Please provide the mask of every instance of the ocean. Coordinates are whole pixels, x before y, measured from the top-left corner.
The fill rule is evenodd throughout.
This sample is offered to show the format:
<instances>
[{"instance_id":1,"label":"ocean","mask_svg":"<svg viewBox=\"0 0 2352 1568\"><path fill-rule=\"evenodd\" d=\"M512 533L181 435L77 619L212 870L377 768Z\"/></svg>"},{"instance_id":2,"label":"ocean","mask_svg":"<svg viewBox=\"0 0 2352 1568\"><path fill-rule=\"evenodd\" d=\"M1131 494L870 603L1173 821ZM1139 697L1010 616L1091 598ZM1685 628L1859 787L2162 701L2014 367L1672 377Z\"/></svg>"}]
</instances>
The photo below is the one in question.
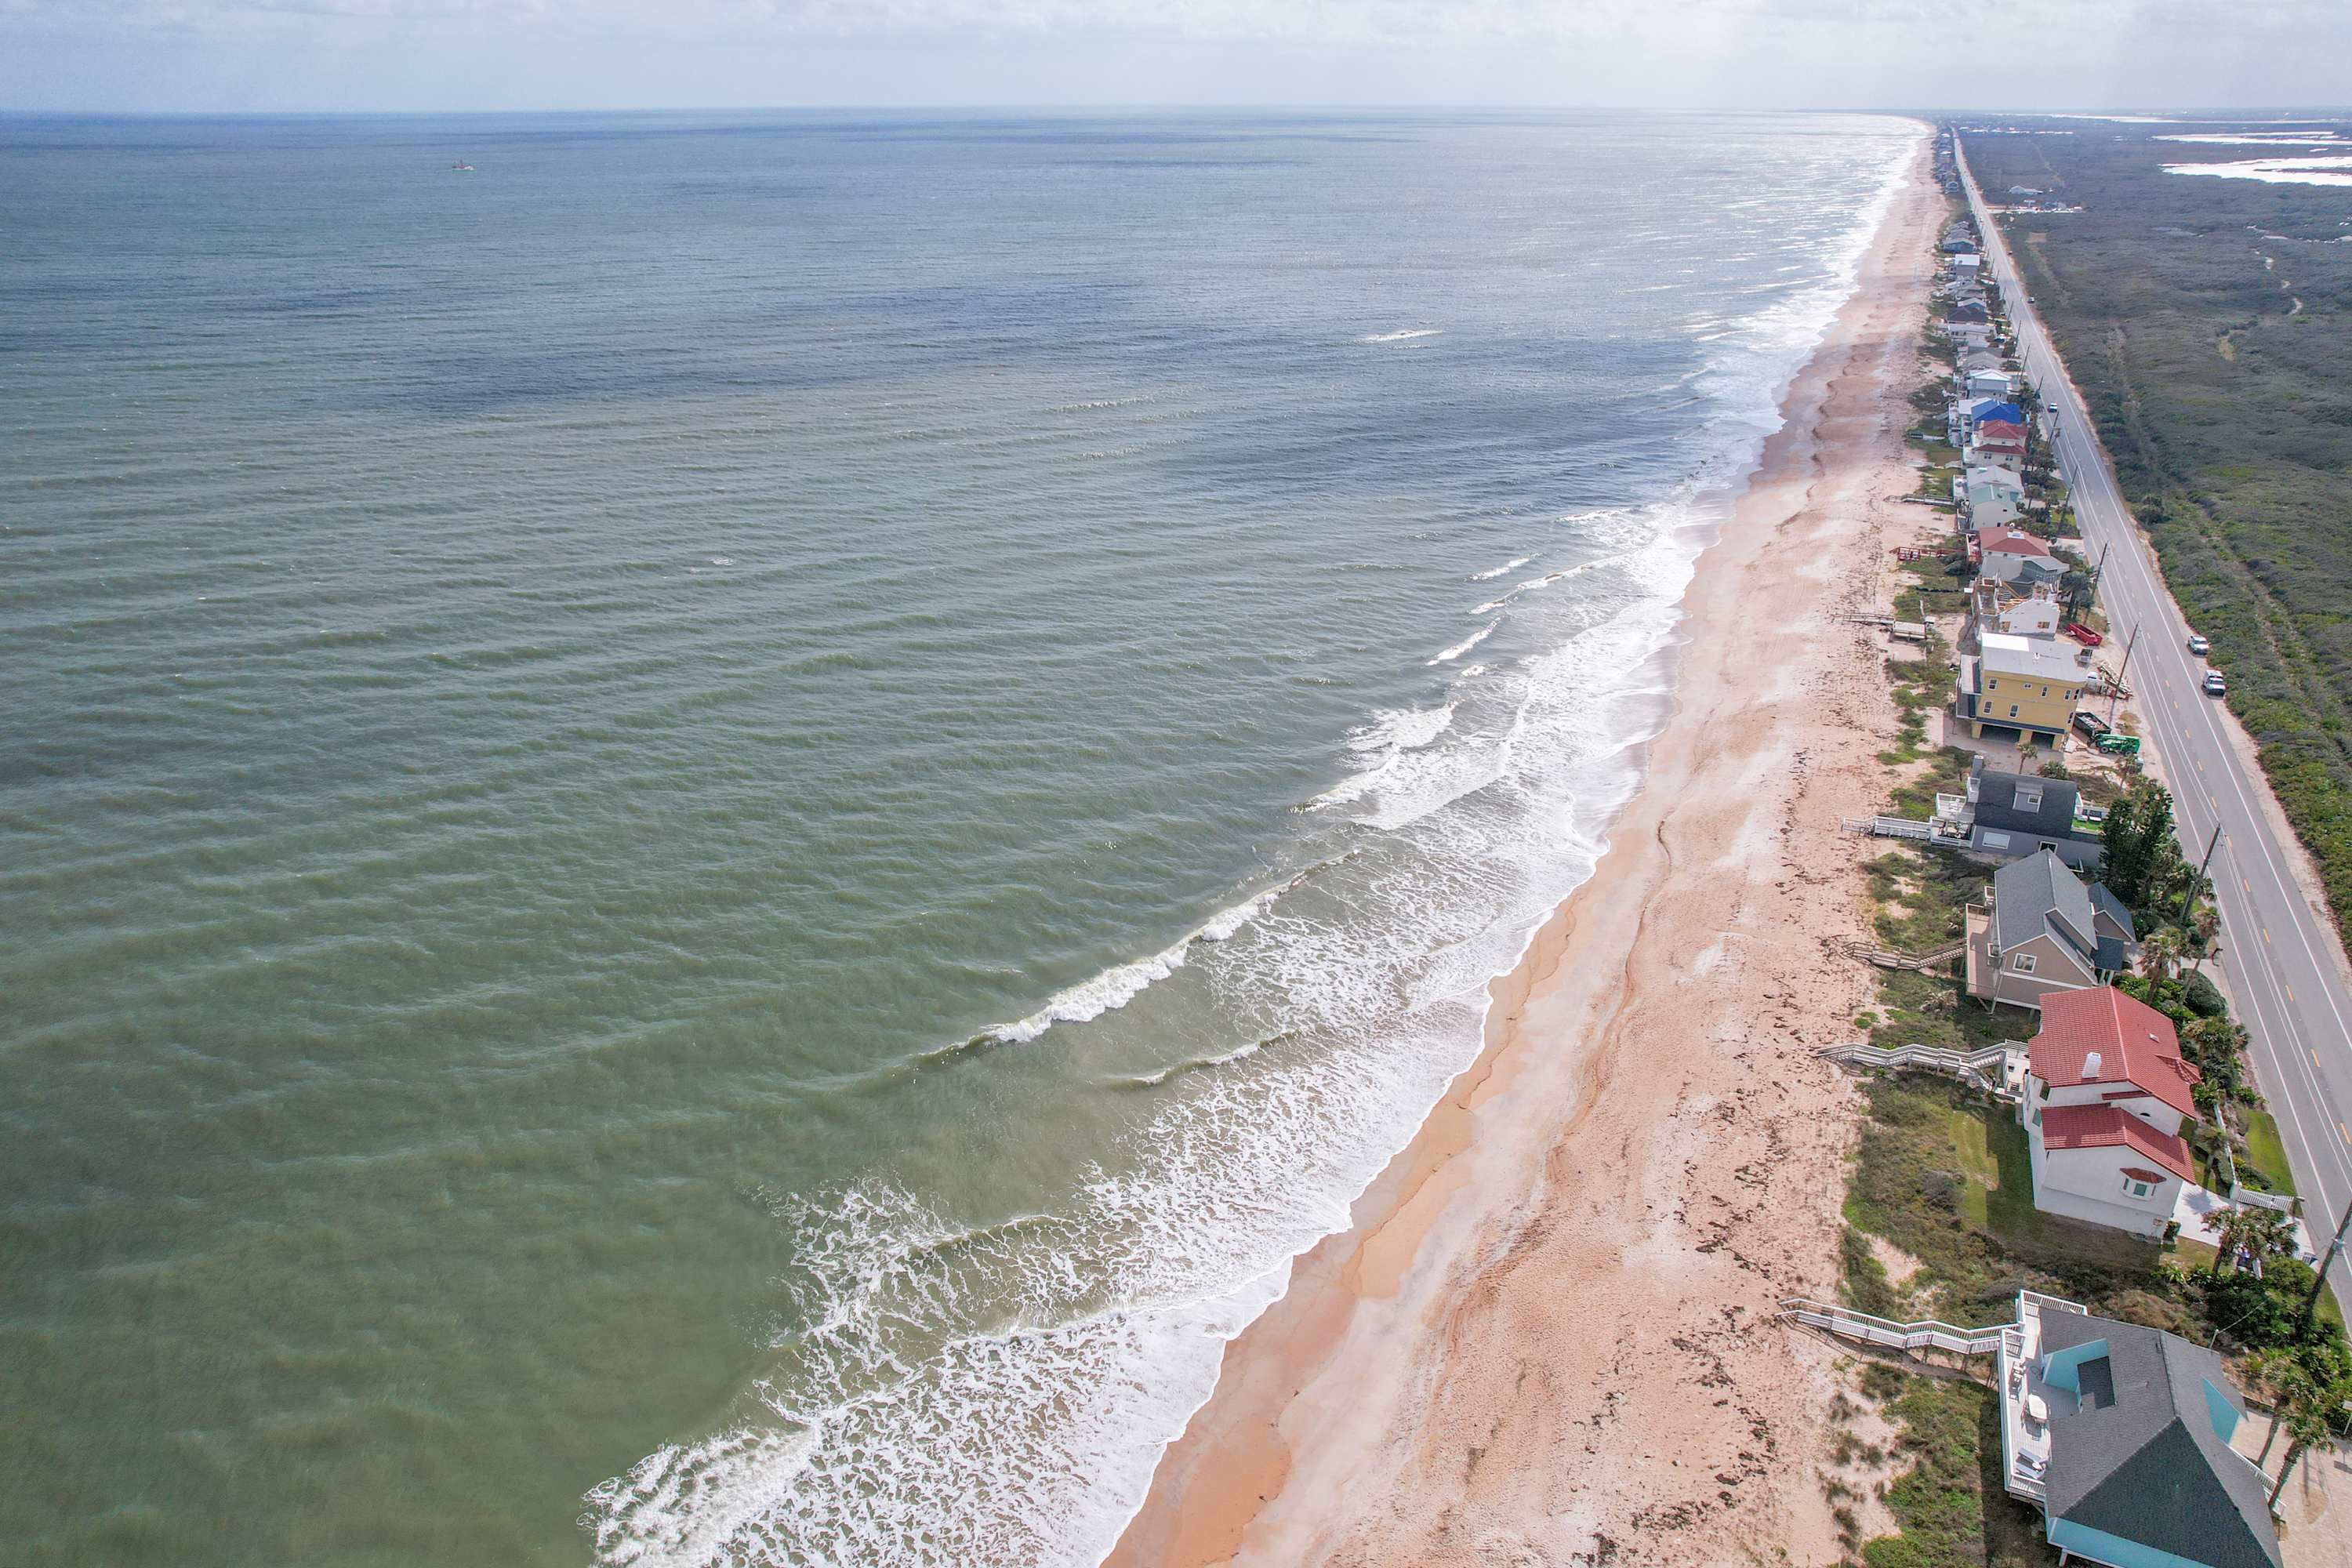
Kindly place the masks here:
<instances>
[{"instance_id":1,"label":"ocean","mask_svg":"<svg viewBox=\"0 0 2352 1568\"><path fill-rule=\"evenodd\" d=\"M1489 982L1594 863L1670 696L1678 594L1838 303L1919 128L1864 117L1257 114L916 117L886 113L0 121L0 659L7 691L0 819L0 1561L129 1565L1092 1564L1110 1544L1221 1355L1476 1053Z\"/></svg>"}]
</instances>

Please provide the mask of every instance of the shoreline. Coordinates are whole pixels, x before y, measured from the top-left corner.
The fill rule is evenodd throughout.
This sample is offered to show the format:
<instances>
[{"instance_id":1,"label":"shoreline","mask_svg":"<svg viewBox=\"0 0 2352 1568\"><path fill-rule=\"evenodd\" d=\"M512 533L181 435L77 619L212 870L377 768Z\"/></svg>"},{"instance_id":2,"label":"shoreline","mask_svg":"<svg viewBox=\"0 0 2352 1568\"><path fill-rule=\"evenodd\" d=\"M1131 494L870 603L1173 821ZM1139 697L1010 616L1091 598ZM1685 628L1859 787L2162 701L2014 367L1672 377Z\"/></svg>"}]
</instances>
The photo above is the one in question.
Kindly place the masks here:
<instances>
[{"instance_id":1,"label":"shoreline","mask_svg":"<svg viewBox=\"0 0 2352 1568\"><path fill-rule=\"evenodd\" d=\"M1799 1561L1839 1555L1810 1461L1824 1430L1828 1354L1788 1338L1769 1316L1778 1299L1834 1279L1852 1091L1810 1052L1869 999L1866 975L1821 951L1820 937L1855 928L1862 857L1838 842L1837 816L1864 809L1882 786L1873 754L1893 721L1874 642L1837 617L1875 607L1885 576L1877 540L1915 480L1904 442L1935 226L1941 218L1923 132L1907 177L1872 236L1851 296L1781 400L1782 421L1685 593L1674 704L1595 873L1538 928L1513 970L1493 982L1483 1049L1352 1209L1349 1226L1296 1259L1286 1294L1226 1347L1214 1391L1162 1457L1145 1500L1106 1563L1122 1568L1244 1562L1746 1561L1780 1545Z\"/></svg>"}]
</instances>

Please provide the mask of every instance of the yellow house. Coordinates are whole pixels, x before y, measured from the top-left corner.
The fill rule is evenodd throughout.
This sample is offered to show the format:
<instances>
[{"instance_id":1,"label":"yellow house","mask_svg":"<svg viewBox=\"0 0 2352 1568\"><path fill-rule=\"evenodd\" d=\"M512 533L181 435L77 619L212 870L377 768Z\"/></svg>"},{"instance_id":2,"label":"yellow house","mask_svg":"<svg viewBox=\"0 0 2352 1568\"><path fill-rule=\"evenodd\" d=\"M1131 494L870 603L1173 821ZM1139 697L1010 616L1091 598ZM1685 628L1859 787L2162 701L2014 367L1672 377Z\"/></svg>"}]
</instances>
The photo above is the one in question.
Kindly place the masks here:
<instances>
[{"instance_id":1,"label":"yellow house","mask_svg":"<svg viewBox=\"0 0 2352 1568\"><path fill-rule=\"evenodd\" d=\"M2091 679L2091 651L2065 639L1988 631L1980 637L1979 652L1962 658L1956 696L1959 716L1969 723L1973 736L1982 737L1988 728L2007 728L2050 737L2063 737Z\"/></svg>"}]
</instances>

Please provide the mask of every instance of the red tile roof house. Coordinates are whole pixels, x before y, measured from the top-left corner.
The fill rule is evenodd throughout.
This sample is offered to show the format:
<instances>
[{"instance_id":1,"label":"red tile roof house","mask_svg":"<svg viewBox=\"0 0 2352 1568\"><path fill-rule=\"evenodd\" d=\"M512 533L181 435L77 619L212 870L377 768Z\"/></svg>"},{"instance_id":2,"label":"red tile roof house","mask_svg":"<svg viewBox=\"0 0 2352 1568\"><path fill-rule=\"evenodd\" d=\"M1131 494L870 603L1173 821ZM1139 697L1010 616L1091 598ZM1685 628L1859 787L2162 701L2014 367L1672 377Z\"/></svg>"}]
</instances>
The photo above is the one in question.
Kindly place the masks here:
<instances>
[{"instance_id":1,"label":"red tile roof house","mask_svg":"<svg viewBox=\"0 0 2352 1568\"><path fill-rule=\"evenodd\" d=\"M2026 449L2026 433L2021 426L2006 422L1981 423L1975 428L1969 448L1989 453L2000 452L2024 453Z\"/></svg>"},{"instance_id":2,"label":"red tile roof house","mask_svg":"<svg viewBox=\"0 0 2352 1568\"><path fill-rule=\"evenodd\" d=\"M2053 993L2042 997L2042 1028L2031 1043L2021 1115L2028 1130L2036 1206L2045 1211L2158 1238L2171 1217L2184 1184L2194 1183L2194 1166L2179 1129L2197 1117L2191 1089L2201 1075L2182 1058L2174 1026L2163 1015L2110 986Z\"/></svg>"},{"instance_id":3,"label":"red tile roof house","mask_svg":"<svg viewBox=\"0 0 2352 1568\"><path fill-rule=\"evenodd\" d=\"M2023 531L2000 526L1979 529L1969 542L1969 552L1979 564L1982 574L2005 583L2016 583L2021 577L2062 576L2063 568L2045 542Z\"/></svg>"}]
</instances>

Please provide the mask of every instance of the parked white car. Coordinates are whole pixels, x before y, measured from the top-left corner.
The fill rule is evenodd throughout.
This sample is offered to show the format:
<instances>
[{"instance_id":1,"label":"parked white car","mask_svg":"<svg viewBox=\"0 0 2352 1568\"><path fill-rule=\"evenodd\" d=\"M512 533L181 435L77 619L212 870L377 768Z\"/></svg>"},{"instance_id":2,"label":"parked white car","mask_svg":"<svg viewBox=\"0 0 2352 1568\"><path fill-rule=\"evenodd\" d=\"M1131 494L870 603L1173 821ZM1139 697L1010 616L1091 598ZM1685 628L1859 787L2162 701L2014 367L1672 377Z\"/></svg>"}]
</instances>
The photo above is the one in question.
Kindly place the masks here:
<instances>
[{"instance_id":1,"label":"parked white car","mask_svg":"<svg viewBox=\"0 0 2352 1568\"><path fill-rule=\"evenodd\" d=\"M2201 635L2191 632L2187 638L2188 650L2193 655L2201 658L2210 653L2210 642Z\"/></svg>"},{"instance_id":2,"label":"parked white car","mask_svg":"<svg viewBox=\"0 0 2352 1568\"><path fill-rule=\"evenodd\" d=\"M2205 676L2202 683L2204 691L2209 695L2219 696L2226 695L2227 688L2223 675L2217 671L2211 671Z\"/></svg>"}]
</instances>

